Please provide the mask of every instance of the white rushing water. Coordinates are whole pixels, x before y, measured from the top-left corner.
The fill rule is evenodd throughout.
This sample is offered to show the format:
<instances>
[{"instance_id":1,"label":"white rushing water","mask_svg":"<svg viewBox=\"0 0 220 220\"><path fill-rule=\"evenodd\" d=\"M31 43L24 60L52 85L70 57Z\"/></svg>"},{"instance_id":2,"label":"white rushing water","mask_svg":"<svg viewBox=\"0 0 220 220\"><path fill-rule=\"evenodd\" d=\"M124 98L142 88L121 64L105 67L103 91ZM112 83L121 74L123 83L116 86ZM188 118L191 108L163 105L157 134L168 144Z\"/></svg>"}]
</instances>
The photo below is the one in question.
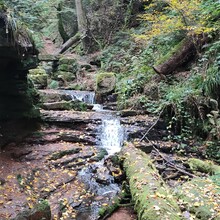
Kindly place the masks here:
<instances>
[{"instance_id":1,"label":"white rushing water","mask_svg":"<svg viewBox=\"0 0 220 220\"><path fill-rule=\"evenodd\" d=\"M64 93L69 95L71 96L73 100L78 100L84 102L88 104L94 104L95 102L95 93L93 92L87 91L71 90L63 90Z\"/></svg>"},{"instance_id":2,"label":"white rushing water","mask_svg":"<svg viewBox=\"0 0 220 220\"><path fill-rule=\"evenodd\" d=\"M115 153L120 151L124 140L124 128L121 126L120 121L118 118L113 118L109 119L103 119L102 121L100 141L101 143L100 142L101 147L106 149L107 150L109 155L113 155Z\"/></svg>"}]
</instances>

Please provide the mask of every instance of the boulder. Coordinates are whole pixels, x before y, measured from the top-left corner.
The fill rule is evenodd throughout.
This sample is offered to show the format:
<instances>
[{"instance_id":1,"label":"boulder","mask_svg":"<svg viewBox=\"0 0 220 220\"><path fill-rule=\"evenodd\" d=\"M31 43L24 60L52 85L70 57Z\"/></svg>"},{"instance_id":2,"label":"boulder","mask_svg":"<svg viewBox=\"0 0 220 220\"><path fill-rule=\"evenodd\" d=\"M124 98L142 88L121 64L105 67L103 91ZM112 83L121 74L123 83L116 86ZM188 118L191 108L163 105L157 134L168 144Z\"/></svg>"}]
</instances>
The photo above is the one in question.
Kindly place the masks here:
<instances>
[{"instance_id":1,"label":"boulder","mask_svg":"<svg viewBox=\"0 0 220 220\"><path fill-rule=\"evenodd\" d=\"M29 70L29 73L28 78L31 79L34 84L36 88L41 89L43 89L47 87L47 84L48 76L45 70L43 69L38 68L36 69Z\"/></svg>"},{"instance_id":2,"label":"boulder","mask_svg":"<svg viewBox=\"0 0 220 220\"><path fill-rule=\"evenodd\" d=\"M99 73L96 77L96 93L103 95L113 92L115 88L116 84L116 78L114 73L110 72L103 72Z\"/></svg>"}]
</instances>

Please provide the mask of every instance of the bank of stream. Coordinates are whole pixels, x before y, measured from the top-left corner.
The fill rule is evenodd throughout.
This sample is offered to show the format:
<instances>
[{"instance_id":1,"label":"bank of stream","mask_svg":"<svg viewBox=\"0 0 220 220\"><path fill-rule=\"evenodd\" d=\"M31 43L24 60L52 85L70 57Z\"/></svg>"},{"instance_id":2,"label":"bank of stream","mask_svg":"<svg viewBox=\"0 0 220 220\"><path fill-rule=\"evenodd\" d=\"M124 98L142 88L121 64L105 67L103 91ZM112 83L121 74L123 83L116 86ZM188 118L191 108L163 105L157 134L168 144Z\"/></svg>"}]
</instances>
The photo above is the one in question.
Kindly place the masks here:
<instances>
[{"instance_id":1,"label":"bank of stream","mask_svg":"<svg viewBox=\"0 0 220 220\"><path fill-rule=\"evenodd\" d=\"M88 112L60 111L42 110L42 121L39 126L39 129L19 142L8 143L2 150L0 156L0 164L1 182L0 189L2 197L0 200L0 219L20 219L32 216L32 219L37 219L36 214L29 212L35 208L39 201L48 201L52 215L52 219L89 219L94 220L99 218L99 210L113 204L115 197L120 194L121 188L120 180L115 183L115 176L123 175L118 164L116 167L112 161L115 153L119 152L126 137L126 133L125 128L121 125L119 116L114 112L107 110L103 110L102 106L94 104L94 92L68 91L60 91L74 100L78 100L94 106L94 110Z\"/></svg>"}]
</instances>

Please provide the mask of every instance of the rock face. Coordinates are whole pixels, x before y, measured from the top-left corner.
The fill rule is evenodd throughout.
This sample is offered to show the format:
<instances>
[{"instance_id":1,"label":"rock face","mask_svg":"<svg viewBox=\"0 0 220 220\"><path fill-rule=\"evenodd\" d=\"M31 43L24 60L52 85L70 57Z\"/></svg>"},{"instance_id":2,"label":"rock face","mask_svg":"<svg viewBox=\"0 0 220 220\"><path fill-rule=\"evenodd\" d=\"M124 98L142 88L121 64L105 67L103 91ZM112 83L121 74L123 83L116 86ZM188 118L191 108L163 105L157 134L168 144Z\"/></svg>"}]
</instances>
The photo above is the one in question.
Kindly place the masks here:
<instances>
[{"instance_id":1,"label":"rock face","mask_svg":"<svg viewBox=\"0 0 220 220\"><path fill-rule=\"evenodd\" d=\"M8 20L7 13L5 7L1 5L0 8L0 120L4 120L6 119L13 118L32 117L34 111L33 107L34 101L32 97L32 93L33 91L29 82L28 84L27 75L29 68L36 68L37 62L37 52L31 39L28 32L17 24L10 24L11 20ZM13 27L16 26L16 35Z\"/></svg>"}]
</instances>

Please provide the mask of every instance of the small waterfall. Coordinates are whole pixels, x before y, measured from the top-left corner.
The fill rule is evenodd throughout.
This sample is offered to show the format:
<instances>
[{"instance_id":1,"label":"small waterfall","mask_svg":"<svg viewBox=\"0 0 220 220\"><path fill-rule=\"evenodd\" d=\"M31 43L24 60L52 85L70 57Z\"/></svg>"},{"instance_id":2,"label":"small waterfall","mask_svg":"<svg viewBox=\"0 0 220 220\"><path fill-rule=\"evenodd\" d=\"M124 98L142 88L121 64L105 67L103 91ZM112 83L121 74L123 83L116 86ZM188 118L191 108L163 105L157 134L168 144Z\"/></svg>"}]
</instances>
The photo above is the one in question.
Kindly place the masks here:
<instances>
[{"instance_id":1,"label":"small waterfall","mask_svg":"<svg viewBox=\"0 0 220 220\"><path fill-rule=\"evenodd\" d=\"M111 155L115 153L120 151L122 145L124 140L124 128L121 126L120 121L118 118L113 118L109 119L103 119L102 122L101 130L100 143L101 147L106 149L108 151L109 155Z\"/></svg>"},{"instance_id":2,"label":"small waterfall","mask_svg":"<svg viewBox=\"0 0 220 220\"><path fill-rule=\"evenodd\" d=\"M94 104L95 102L95 94L96 93L87 91L71 90L63 90L64 93L69 95L71 96L73 100L78 100L84 102L88 104Z\"/></svg>"}]
</instances>

